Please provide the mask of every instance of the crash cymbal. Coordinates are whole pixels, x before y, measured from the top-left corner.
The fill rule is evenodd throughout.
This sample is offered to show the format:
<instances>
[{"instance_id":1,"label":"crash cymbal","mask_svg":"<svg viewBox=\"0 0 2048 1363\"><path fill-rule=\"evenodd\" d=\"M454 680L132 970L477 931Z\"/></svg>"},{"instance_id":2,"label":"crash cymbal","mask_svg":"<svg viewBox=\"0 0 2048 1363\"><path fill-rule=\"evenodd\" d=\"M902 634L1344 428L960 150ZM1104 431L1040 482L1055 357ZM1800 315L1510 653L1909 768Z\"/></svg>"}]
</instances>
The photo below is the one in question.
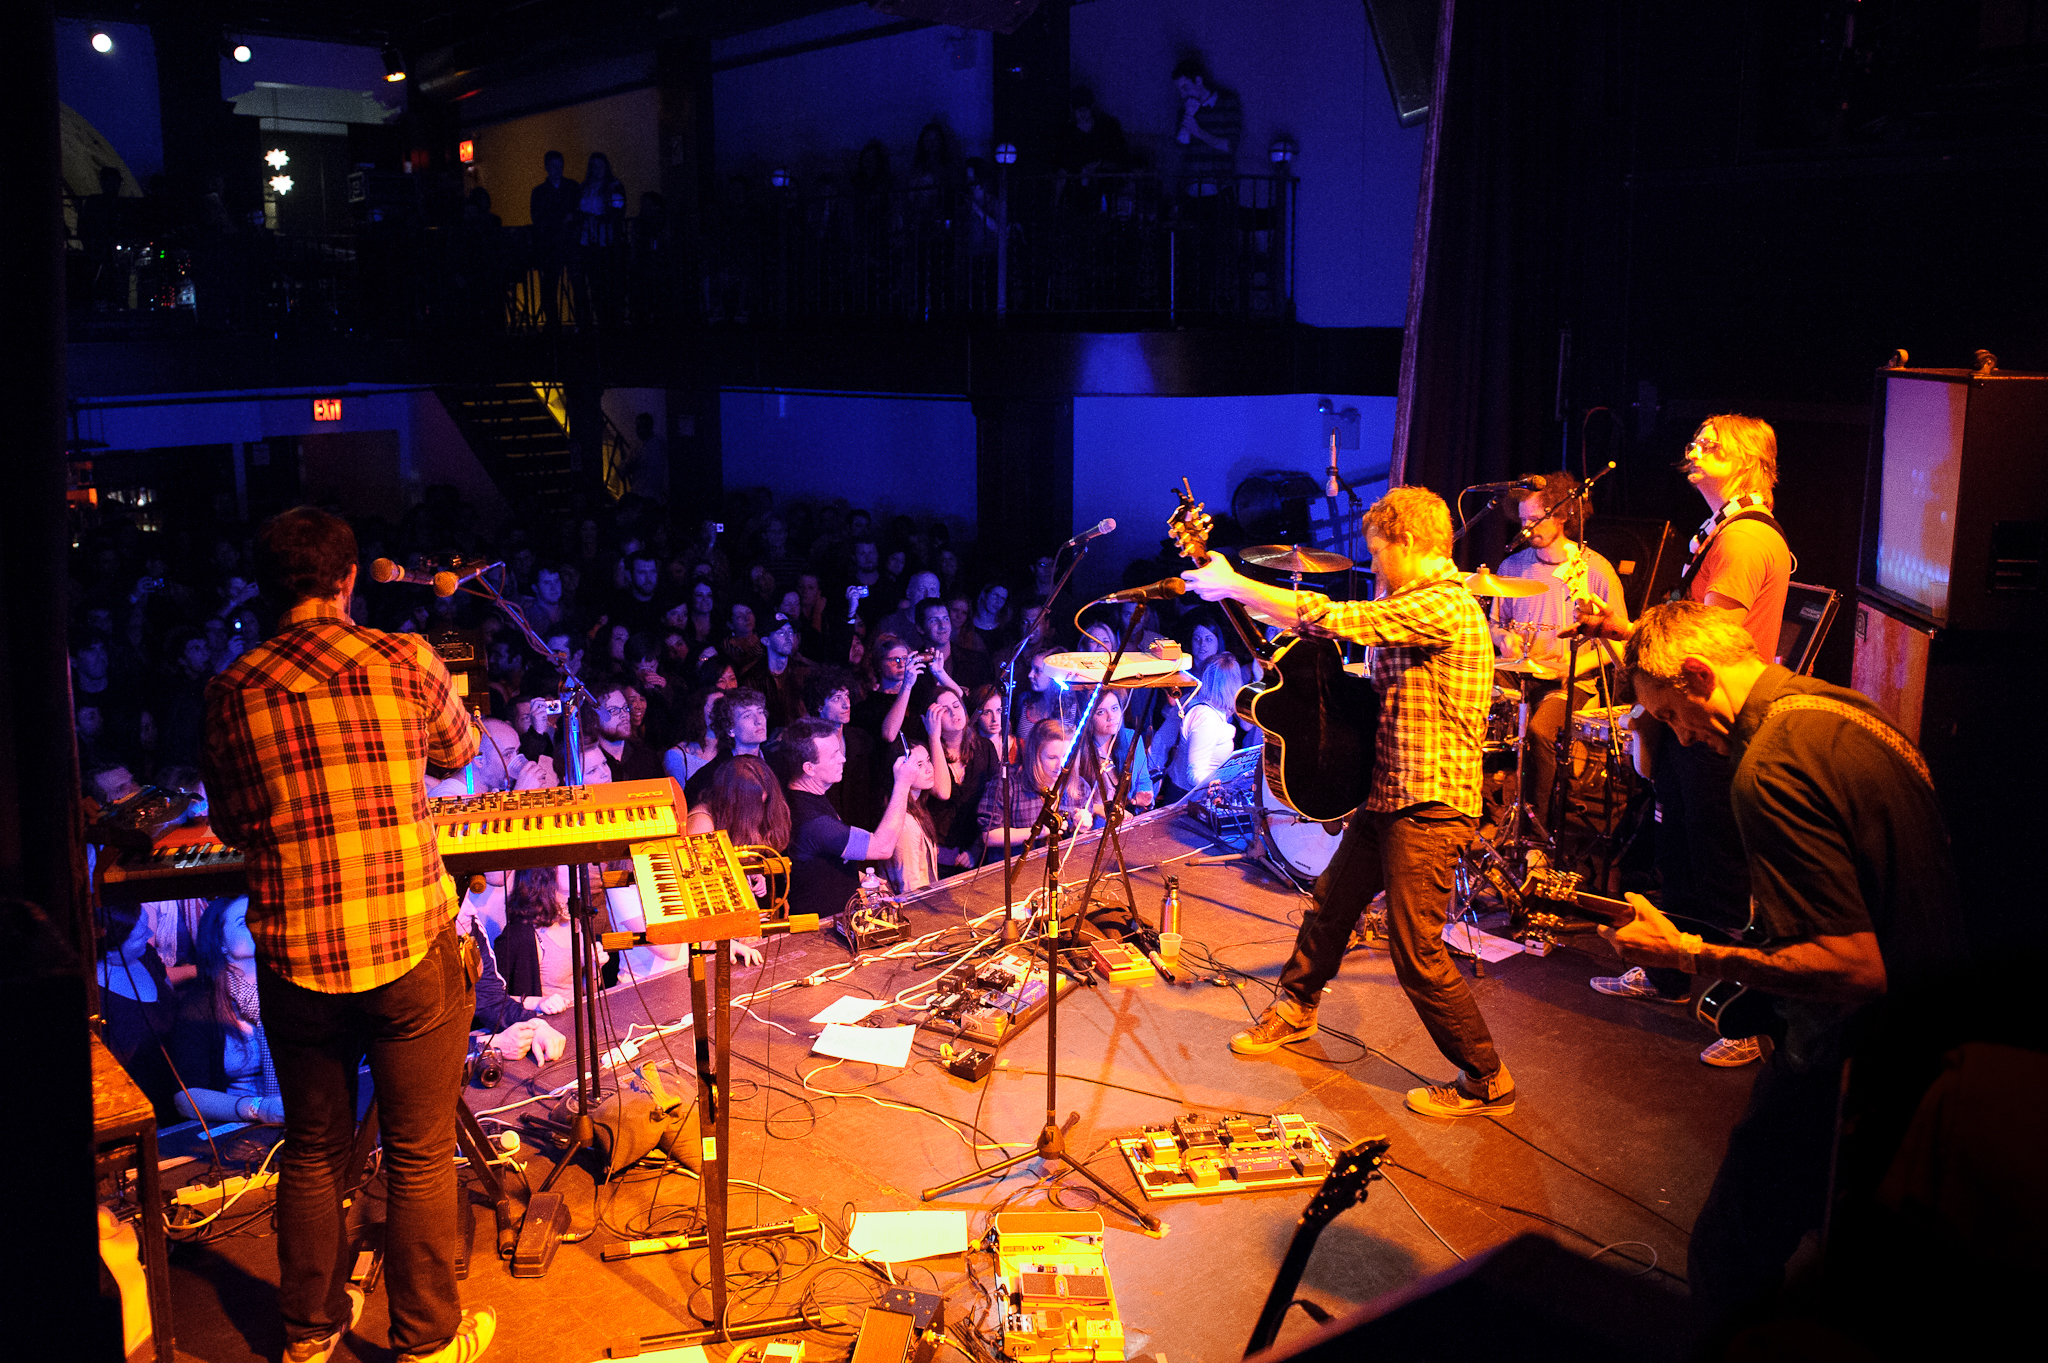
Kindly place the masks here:
<instances>
[{"instance_id":1,"label":"crash cymbal","mask_svg":"<svg viewBox=\"0 0 2048 1363\"><path fill-rule=\"evenodd\" d=\"M1463 584L1468 591L1475 595L1501 597L1523 597L1539 595L1549 590L1549 584L1536 580L1503 578L1493 574L1483 565L1481 570L1464 578Z\"/></svg>"},{"instance_id":2,"label":"crash cymbal","mask_svg":"<svg viewBox=\"0 0 2048 1363\"><path fill-rule=\"evenodd\" d=\"M1244 561L1253 565L1289 573L1312 574L1336 572L1353 568L1353 561L1339 554L1285 545L1261 545L1243 550L1241 556Z\"/></svg>"},{"instance_id":3,"label":"crash cymbal","mask_svg":"<svg viewBox=\"0 0 2048 1363\"><path fill-rule=\"evenodd\" d=\"M1541 680L1554 680L1561 675L1561 671L1526 658L1518 658L1510 660L1497 660L1494 665L1496 671L1529 676Z\"/></svg>"}]
</instances>

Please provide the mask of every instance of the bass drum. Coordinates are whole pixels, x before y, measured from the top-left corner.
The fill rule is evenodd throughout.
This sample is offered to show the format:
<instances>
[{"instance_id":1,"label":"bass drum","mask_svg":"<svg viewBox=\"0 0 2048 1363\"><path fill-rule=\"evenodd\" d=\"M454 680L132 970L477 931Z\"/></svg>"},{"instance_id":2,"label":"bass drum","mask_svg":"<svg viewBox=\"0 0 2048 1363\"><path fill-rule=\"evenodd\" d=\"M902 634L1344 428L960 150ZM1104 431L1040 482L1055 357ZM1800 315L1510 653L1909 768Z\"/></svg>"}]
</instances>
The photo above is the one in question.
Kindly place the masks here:
<instances>
[{"instance_id":1,"label":"bass drum","mask_svg":"<svg viewBox=\"0 0 2048 1363\"><path fill-rule=\"evenodd\" d=\"M1259 824L1263 841L1270 857L1304 888L1312 884L1328 865L1341 838L1343 825L1333 834L1323 822L1308 820L1274 796L1262 773L1259 779L1259 792L1262 809Z\"/></svg>"}]
</instances>

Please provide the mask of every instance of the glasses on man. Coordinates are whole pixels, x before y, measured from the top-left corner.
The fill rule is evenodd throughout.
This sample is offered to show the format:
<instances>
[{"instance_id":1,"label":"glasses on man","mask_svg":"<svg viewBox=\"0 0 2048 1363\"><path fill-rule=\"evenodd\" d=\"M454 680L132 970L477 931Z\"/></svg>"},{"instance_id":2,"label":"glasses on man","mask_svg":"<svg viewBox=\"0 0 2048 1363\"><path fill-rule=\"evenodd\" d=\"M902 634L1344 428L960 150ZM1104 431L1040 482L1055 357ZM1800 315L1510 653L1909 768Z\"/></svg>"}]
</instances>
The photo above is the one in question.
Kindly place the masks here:
<instances>
[{"instance_id":1,"label":"glasses on man","mask_svg":"<svg viewBox=\"0 0 2048 1363\"><path fill-rule=\"evenodd\" d=\"M1717 451L1721 448L1720 442L1696 437L1685 446L1685 452L1689 454L1697 452L1702 453L1711 453Z\"/></svg>"},{"instance_id":2,"label":"glasses on man","mask_svg":"<svg viewBox=\"0 0 2048 1363\"><path fill-rule=\"evenodd\" d=\"M614 717L631 713L631 705L622 705L598 707L598 713L603 716Z\"/></svg>"}]
</instances>

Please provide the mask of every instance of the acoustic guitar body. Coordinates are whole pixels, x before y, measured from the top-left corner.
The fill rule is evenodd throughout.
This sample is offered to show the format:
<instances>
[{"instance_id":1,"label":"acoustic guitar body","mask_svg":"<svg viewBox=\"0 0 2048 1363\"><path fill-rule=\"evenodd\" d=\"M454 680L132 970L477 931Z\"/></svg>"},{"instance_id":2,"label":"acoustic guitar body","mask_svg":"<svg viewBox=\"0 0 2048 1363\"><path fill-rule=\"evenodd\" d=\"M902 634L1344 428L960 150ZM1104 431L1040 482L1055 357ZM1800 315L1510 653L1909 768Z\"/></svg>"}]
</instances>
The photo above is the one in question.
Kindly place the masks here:
<instances>
[{"instance_id":1,"label":"acoustic guitar body","mask_svg":"<svg viewBox=\"0 0 2048 1363\"><path fill-rule=\"evenodd\" d=\"M1265 734L1261 768L1274 796L1308 820L1331 821L1346 818L1365 801L1373 779L1379 703L1370 682L1345 671L1338 644L1325 638L1297 637L1286 640L1268 662L1266 677L1239 690L1237 712Z\"/></svg>"}]
</instances>

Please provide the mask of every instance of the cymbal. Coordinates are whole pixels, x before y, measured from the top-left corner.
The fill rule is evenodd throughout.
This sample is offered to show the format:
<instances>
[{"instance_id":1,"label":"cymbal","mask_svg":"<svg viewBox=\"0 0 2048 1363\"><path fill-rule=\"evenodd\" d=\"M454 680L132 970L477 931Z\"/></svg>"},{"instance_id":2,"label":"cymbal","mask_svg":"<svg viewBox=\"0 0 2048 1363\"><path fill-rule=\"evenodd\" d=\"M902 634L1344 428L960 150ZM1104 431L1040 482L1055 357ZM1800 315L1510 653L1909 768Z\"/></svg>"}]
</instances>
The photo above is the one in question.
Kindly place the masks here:
<instances>
[{"instance_id":1,"label":"cymbal","mask_svg":"<svg viewBox=\"0 0 2048 1363\"><path fill-rule=\"evenodd\" d=\"M1184 655L1176 659L1158 659L1149 654L1125 653L1109 683L1110 687L1179 687L1193 684L1193 659ZM1048 655L1040 664L1048 676L1065 683L1091 686L1101 680L1108 669L1111 654L1070 652Z\"/></svg>"},{"instance_id":2,"label":"cymbal","mask_svg":"<svg viewBox=\"0 0 2048 1363\"><path fill-rule=\"evenodd\" d=\"M1313 574L1343 571L1354 567L1353 561L1340 554L1279 544L1250 547L1241 552L1242 561L1261 567L1292 573Z\"/></svg>"},{"instance_id":3,"label":"cymbal","mask_svg":"<svg viewBox=\"0 0 2048 1363\"><path fill-rule=\"evenodd\" d=\"M1526 675L1542 680L1554 680L1562 674L1560 670L1551 668L1527 658L1518 658L1510 660L1495 660L1494 669L1498 672L1505 672Z\"/></svg>"},{"instance_id":4,"label":"cymbal","mask_svg":"<svg viewBox=\"0 0 2048 1363\"><path fill-rule=\"evenodd\" d=\"M1549 590L1549 584L1531 579L1502 578L1483 568L1479 571L1464 578L1464 587L1474 595L1501 597L1523 597L1539 595Z\"/></svg>"}]
</instances>

